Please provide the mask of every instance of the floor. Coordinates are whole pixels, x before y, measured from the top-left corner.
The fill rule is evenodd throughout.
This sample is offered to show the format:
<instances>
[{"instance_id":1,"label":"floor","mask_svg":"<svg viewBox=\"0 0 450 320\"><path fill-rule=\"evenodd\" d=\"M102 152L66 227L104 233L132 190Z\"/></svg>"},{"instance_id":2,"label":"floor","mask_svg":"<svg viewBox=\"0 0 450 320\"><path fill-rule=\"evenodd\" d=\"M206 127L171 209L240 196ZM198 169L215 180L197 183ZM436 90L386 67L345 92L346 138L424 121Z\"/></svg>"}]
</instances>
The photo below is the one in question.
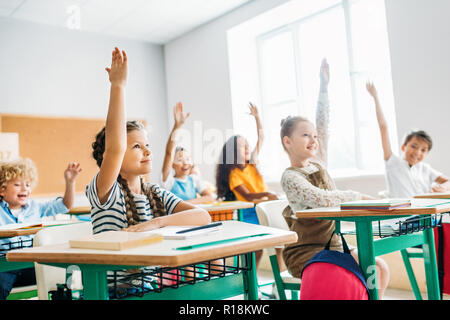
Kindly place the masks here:
<instances>
[{"instance_id":1,"label":"floor","mask_svg":"<svg viewBox=\"0 0 450 320\"><path fill-rule=\"evenodd\" d=\"M257 275L260 288L260 292L259 297L262 300L268 300L273 299L273 295L271 298L273 278L271 271L263 270L259 270ZM416 300L412 291L401 290L388 288L385 292L383 300ZM231 298L231 300L239 300L243 299L243 295ZM450 295L444 295L443 300L450 300ZM426 293L422 293L422 297L425 301L427 298ZM289 292L287 292L288 300L290 297Z\"/></svg>"},{"instance_id":2,"label":"floor","mask_svg":"<svg viewBox=\"0 0 450 320\"><path fill-rule=\"evenodd\" d=\"M257 277L258 277L259 289L260 290L259 297L260 300L271 300L275 299L272 293L272 287L273 279L272 272L267 270L261 269L263 270L258 270ZM388 288L384 295L383 300L416 300L412 291L401 290ZM244 295L239 295L226 300L244 300ZM444 295L443 300L450 300L450 295ZM422 298L426 301L427 297L426 293L422 293ZM287 299L290 299L290 292L286 291ZM29 299L32 300L37 300L37 297Z\"/></svg>"}]
</instances>

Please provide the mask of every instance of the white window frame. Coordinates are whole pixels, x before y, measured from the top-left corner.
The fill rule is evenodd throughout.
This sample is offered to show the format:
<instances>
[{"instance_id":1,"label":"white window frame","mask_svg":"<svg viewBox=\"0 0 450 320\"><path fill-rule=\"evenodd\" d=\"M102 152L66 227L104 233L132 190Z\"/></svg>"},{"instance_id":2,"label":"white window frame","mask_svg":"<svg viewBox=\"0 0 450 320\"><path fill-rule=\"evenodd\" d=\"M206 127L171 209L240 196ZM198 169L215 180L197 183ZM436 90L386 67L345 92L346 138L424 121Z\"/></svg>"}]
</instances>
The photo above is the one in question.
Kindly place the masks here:
<instances>
[{"instance_id":1,"label":"white window frame","mask_svg":"<svg viewBox=\"0 0 450 320\"><path fill-rule=\"evenodd\" d=\"M359 133L365 125L364 121L360 119L358 112L358 104L356 94L356 78L363 73L355 68L351 21L351 5L361 0L341 0L340 2L295 21L259 35L256 39L257 61L259 73L258 75L261 105L260 108L260 113L263 119L266 110L288 102L295 102L300 115L302 111L302 93L300 56L299 36L298 36L300 25L308 20L333 10L342 8L344 14L348 53L349 74L353 114L354 142L355 144L355 160L356 168L338 173L332 174L335 177L353 176L362 174L369 175L379 175L385 173L381 169L370 171L363 169L363 164L361 154L362 151L360 137ZM262 88L263 80L261 58L261 51L262 42L284 32L291 32L293 39L294 48L295 70L297 82L296 93L296 97L285 101L279 101L275 103L268 104L264 97L264 88ZM279 177L271 177L270 175L266 177L268 181L276 181ZM397 143L395 135L395 141L391 140L391 144L395 147ZM394 131L397 128L389 128Z\"/></svg>"}]
</instances>

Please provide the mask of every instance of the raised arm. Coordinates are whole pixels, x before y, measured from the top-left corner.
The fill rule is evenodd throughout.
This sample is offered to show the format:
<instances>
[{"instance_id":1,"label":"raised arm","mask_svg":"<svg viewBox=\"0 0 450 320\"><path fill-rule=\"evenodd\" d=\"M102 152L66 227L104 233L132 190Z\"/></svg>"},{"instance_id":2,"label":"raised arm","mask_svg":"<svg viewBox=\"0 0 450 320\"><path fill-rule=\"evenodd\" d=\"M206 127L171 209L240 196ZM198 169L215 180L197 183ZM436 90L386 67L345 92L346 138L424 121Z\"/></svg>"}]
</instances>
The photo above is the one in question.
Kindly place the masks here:
<instances>
[{"instance_id":1,"label":"raised arm","mask_svg":"<svg viewBox=\"0 0 450 320\"><path fill-rule=\"evenodd\" d=\"M126 122L125 97L125 89L128 69L127 64L127 57L124 51L121 52L118 48L115 48L112 54L111 68L105 68L109 75L109 79L111 84L110 91L110 100L106 122L105 135L105 150L103 159L97 179L97 192L99 200L102 204L106 201L111 190L119 174L127 145Z\"/></svg>"},{"instance_id":2,"label":"raised arm","mask_svg":"<svg viewBox=\"0 0 450 320\"><path fill-rule=\"evenodd\" d=\"M258 139L255 147L251 155L251 163L257 164L258 162L258 156L264 139L264 135L260 119L257 108L255 105L250 102L249 105L250 110L250 114L254 116L256 123L257 131L257 135Z\"/></svg>"},{"instance_id":3,"label":"raised arm","mask_svg":"<svg viewBox=\"0 0 450 320\"><path fill-rule=\"evenodd\" d=\"M329 66L326 60L327 59L323 59L320 69L320 88L318 102L316 112L316 127L319 141L318 158L327 166L327 157L328 137L329 115L328 85L330 77Z\"/></svg>"},{"instance_id":4,"label":"raised arm","mask_svg":"<svg viewBox=\"0 0 450 320\"><path fill-rule=\"evenodd\" d=\"M390 157L392 155L392 151L389 136L388 130L388 126L383 114L379 101L377 91L373 83L367 82L366 87L367 90L374 100L376 111L376 115L380 131L383 151L384 156L384 160L387 161Z\"/></svg>"},{"instance_id":5,"label":"raised arm","mask_svg":"<svg viewBox=\"0 0 450 320\"><path fill-rule=\"evenodd\" d=\"M176 136L176 132L184 123L187 119L191 113L183 114L183 106L181 102L178 102L174 107L174 125L171 131L166 145L165 156L163 161L162 174L162 181L166 181L171 171L173 160L174 154L173 154L176 146L175 141Z\"/></svg>"},{"instance_id":6,"label":"raised arm","mask_svg":"<svg viewBox=\"0 0 450 320\"><path fill-rule=\"evenodd\" d=\"M69 209L71 209L73 205L75 196L75 183L77 178L79 174L82 170L79 163L72 162L74 163L69 163L68 166L64 172L65 185L65 192L63 198L63 202L65 206Z\"/></svg>"}]
</instances>

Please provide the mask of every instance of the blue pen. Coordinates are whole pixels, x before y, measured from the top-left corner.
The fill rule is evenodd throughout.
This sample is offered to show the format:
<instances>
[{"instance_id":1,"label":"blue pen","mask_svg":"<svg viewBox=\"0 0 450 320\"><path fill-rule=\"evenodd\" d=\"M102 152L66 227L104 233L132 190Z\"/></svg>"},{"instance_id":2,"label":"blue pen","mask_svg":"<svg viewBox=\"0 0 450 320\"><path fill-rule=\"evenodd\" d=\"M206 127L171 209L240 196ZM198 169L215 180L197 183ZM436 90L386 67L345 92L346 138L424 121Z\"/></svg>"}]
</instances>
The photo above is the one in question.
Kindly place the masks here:
<instances>
[{"instance_id":1,"label":"blue pen","mask_svg":"<svg viewBox=\"0 0 450 320\"><path fill-rule=\"evenodd\" d=\"M180 234L190 232L204 229L209 228L215 227L223 224L221 223L223 222L216 222L218 223L213 223L206 225L195 227L188 229L183 230L176 232L176 234Z\"/></svg>"}]
</instances>

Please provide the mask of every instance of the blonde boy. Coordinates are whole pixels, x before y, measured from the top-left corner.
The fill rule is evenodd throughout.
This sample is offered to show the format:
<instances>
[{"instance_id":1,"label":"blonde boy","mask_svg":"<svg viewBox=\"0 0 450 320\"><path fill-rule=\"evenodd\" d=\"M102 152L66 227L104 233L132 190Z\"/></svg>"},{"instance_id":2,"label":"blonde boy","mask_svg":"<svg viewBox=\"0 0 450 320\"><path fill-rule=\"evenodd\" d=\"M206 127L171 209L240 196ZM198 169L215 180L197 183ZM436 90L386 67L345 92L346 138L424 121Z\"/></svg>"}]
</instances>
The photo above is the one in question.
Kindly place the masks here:
<instances>
[{"instance_id":1,"label":"blonde boy","mask_svg":"<svg viewBox=\"0 0 450 320\"><path fill-rule=\"evenodd\" d=\"M75 182L78 175L81 170L80 165L76 163L70 163L64 172L64 176L66 184L65 192L63 198L59 197L54 200L44 202L40 202L30 199L31 192L37 183L37 170L32 160L24 158L9 162L0 162L0 226L8 224L33 222L39 221L44 217L54 216L58 213L66 213L73 206L75 191ZM35 280L34 275L34 268L13 271L0 273L0 300L6 299L14 284L25 282L32 284ZM18 237L0 239L0 252L16 247L21 243L31 242L31 236L22 236Z\"/></svg>"}]
</instances>

